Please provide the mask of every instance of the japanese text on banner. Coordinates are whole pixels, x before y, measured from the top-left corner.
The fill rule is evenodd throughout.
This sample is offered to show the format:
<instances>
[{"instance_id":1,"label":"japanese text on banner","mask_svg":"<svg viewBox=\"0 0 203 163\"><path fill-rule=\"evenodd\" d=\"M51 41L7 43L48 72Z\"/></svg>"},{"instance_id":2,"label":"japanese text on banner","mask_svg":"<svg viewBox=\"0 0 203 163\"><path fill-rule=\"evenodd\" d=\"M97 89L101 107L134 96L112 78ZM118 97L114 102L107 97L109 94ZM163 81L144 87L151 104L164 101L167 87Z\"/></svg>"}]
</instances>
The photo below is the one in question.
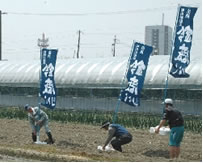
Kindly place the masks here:
<instances>
[{"instance_id":1,"label":"japanese text on banner","mask_svg":"<svg viewBox=\"0 0 203 163\"><path fill-rule=\"evenodd\" d=\"M41 104L45 106L51 109L55 108L56 104L56 88L54 79L54 75L56 62L57 54L57 50L51 49L42 49L41 66L41 74L40 89L40 93L42 98L44 99L44 103Z\"/></svg>"},{"instance_id":2,"label":"japanese text on banner","mask_svg":"<svg viewBox=\"0 0 203 163\"><path fill-rule=\"evenodd\" d=\"M121 90L120 97L121 101L122 101L132 106L139 106L140 104L140 95L142 87L143 87L144 81L145 76L148 64L149 58L150 55L152 51L152 47L142 44L136 42L135 44L134 42L133 50L130 59L129 64L129 68L127 74L128 85L127 88Z\"/></svg>"},{"instance_id":3,"label":"japanese text on banner","mask_svg":"<svg viewBox=\"0 0 203 163\"><path fill-rule=\"evenodd\" d=\"M172 65L170 69L170 74L174 77L178 78L185 77L189 77L189 75L185 70L188 66L190 62L190 52L192 44L193 30L193 19L197 10L197 8L189 7L185 7L181 6L179 9L178 17L176 22L175 37L172 54L172 61L171 59Z\"/></svg>"}]
</instances>

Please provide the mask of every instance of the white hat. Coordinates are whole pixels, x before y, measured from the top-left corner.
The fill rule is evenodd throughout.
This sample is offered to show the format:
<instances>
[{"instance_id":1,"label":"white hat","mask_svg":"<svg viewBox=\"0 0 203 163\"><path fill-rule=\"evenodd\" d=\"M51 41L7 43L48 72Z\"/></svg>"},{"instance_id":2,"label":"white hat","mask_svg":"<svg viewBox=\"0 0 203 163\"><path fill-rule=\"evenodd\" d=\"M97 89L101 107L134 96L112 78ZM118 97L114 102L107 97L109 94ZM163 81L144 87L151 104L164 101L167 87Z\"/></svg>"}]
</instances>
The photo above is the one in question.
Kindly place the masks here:
<instances>
[{"instance_id":1,"label":"white hat","mask_svg":"<svg viewBox=\"0 0 203 163\"><path fill-rule=\"evenodd\" d=\"M173 105L173 100L169 98L167 98L164 100L165 101L161 103L163 104L169 104Z\"/></svg>"}]
</instances>

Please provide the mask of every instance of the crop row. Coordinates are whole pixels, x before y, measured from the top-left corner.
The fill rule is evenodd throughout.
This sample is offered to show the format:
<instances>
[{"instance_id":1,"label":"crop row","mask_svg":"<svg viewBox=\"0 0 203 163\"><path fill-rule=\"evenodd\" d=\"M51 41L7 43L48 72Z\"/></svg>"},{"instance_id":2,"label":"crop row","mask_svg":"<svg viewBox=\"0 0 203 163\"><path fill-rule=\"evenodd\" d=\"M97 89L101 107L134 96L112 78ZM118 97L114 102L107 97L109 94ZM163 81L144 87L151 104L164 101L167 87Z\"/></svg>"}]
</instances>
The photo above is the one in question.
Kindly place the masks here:
<instances>
[{"instance_id":1,"label":"crop row","mask_svg":"<svg viewBox=\"0 0 203 163\"><path fill-rule=\"evenodd\" d=\"M50 120L53 121L58 121L64 123L70 122L86 124L99 125L104 121L108 120L112 122L113 112L105 112L93 110L92 111L88 110L82 110L84 111L78 110L45 110L48 115ZM142 113L131 112L123 113L125 112L120 112L117 114L117 118L116 123L122 124L123 125L127 127L132 127L144 129L148 129L149 127L156 126L158 125L161 119L161 115L157 115ZM185 130L190 131L197 133L202 133L202 117L200 116L185 115L184 118L184 124ZM5 118L14 119L12 118L21 119L27 119L27 114L24 110L23 108L0 108L0 118Z\"/></svg>"}]
</instances>

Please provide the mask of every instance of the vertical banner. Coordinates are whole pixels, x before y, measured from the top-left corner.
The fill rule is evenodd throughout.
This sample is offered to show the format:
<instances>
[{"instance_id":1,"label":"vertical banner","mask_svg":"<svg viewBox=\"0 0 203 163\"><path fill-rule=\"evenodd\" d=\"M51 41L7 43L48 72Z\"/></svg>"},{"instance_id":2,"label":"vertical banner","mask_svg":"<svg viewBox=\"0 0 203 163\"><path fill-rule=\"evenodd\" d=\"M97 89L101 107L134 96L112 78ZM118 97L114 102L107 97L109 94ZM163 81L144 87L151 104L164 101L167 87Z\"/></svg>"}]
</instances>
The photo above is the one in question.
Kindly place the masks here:
<instances>
[{"instance_id":1,"label":"vertical banner","mask_svg":"<svg viewBox=\"0 0 203 163\"><path fill-rule=\"evenodd\" d=\"M131 57L130 55L129 62L129 67L127 72L127 76L128 84L127 88L121 90L120 96L120 100L132 106L139 106L140 104L140 96L141 90L143 86L146 72L148 64L150 54L151 54L153 48L150 46L149 46L135 42L133 47Z\"/></svg>"},{"instance_id":2,"label":"vertical banner","mask_svg":"<svg viewBox=\"0 0 203 163\"><path fill-rule=\"evenodd\" d=\"M190 52L192 44L193 30L193 19L197 10L197 8L192 7L188 7L180 6L178 16L176 22L176 27L174 32L175 36L174 45L173 43L172 58L171 63L172 65L170 69L170 73L173 77L178 78L185 78L189 77L189 74L185 72L185 70L189 64L190 62Z\"/></svg>"},{"instance_id":3,"label":"vertical banner","mask_svg":"<svg viewBox=\"0 0 203 163\"><path fill-rule=\"evenodd\" d=\"M58 50L52 49L42 49L41 64L41 71L40 88L40 94L43 99L44 99L44 103L41 104L45 106L46 107L51 109L55 108L56 104L56 88L54 79L54 75L56 62L57 54Z\"/></svg>"}]
</instances>

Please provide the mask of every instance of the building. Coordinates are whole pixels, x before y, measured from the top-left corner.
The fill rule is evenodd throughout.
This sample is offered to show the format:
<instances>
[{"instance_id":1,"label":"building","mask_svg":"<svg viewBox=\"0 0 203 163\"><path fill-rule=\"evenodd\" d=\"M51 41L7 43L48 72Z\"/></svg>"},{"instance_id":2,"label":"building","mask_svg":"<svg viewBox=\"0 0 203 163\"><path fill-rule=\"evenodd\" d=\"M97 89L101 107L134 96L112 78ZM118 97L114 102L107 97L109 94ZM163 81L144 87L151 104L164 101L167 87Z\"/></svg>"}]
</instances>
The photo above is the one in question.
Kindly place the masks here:
<instances>
[{"instance_id":1,"label":"building","mask_svg":"<svg viewBox=\"0 0 203 163\"><path fill-rule=\"evenodd\" d=\"M172 28L168 26L164 25L157 25L153 26L146 26L145 29L145 44L152 46L154 49L152 55L170 55L172 44Z\"/></svg>"}]
</instances>

